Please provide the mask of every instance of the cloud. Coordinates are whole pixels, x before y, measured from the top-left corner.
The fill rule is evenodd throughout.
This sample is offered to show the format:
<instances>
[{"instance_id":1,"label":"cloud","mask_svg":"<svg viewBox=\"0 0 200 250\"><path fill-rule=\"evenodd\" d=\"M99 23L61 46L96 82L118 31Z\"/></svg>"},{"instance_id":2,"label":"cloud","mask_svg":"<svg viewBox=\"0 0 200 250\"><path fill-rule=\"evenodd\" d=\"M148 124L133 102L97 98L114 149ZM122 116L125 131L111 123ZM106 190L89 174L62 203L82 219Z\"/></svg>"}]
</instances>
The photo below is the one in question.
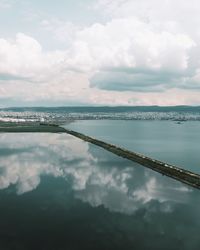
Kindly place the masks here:
<instances>
[{"instance_id":1,"label":"cloud","mask_svg":"<svg viewBox=\"0 0 200 250\"><path fill-rule=\"evenodd\" d=\"M159 15L157 9L154 18L154 8L144 5L144 1L100 1L96 8L103 8L100 6L109 6L110 11L108 19L102 23L96 23L86 26L76 26L73 22L62 20L58 18L42 18L41 27L51 33L67 47L63 49L48 51L41 46L40 42L30 35L18 32L15 39L0 38L0 100L23 100L28 103L51 101L59 104L78 103L125 105L137 105L142 99L144 103L151 103L153 92L168 93L168 90L183 89L188 90L188 100L195 90L200 90L198 71L200 64L197 52L200 46L198 33L193 27L192 32L188 25L181 26L181 20L172 15L168 20L166 16ZM162 7L158 1L151 0L153 6L157 4L164 14L164 5L168 13L170 9L169 6L176 6L170 1L164 2ZM138 97L140 92L150 94L143 97ZM135 10L126 15L124 11L130 9ZM169 96L167 98L168 103L175 103ZM185 95L179 100L186 100ZM156 103L163 103L159 98ZM140 14L145 13L145 17ZM162 101L166 104L166 100Z\"/></svg>"},{"instance_id":2,"label":"cloud","mask_svg":"<svg viewBox=\"0 0 200 250\"><path fill-rule=\"evenodd\" d=\"M89 69L95 69L124 67L129 68L145 68L157 70L164 69L173 71L186 69L188 66L188 50L195 46L194 42L188 35L181 33L174 34L164 30L160 31L155 28L151 24L143 22L136 18L125 18L121 19L114 19L104 25L102 24L95 24L78 32L77 33L76 39L73 44L72 50L70 55L72 59L71 63L75 64L81 68L83 60Z\"/></svg>"},{"instance_id":3,"label":"cloud","mask_svg":"<svg viewBox=\"0 0 200 250\"><path fill-rule=\"evenodd\" d=\"M200 9L199 0L192 0L189 2L186 0L163 0L162 2L158 0L152 0L148 1L144 0L99 0L94 4L94 8L104 12L112 18L136 16L144 20L149 21L160 21L169 25L168 27L174 29L183 25L185 29L192 28L193 31L192 24L196 23L200 19L198 14Z\"/></svg>"},{"instance_id":4,"label":"cloud","mask_svg":"<svg viewBox=\"0 0 200 250\"><path fill-rule=\"evenodd\" d=\"M0 59L1 57L0 66L0 75L10 75L22 77L33 78L40 75L41 78L47 71L51 71L47 74L51 73L52 68L53 68L57 65L62 62L63 58L63 54L58 51L50 52L43 52L40 44L33 38L22 33L18 33L15 40L0 39Z\"/></svg>"},{"instance_id":5,"label":"cloud","mask_svg":"<svg viewBox=\"0 0 200 250\"><path fill-rule=\"evenodd\" d=\"M101 71L93 76L90 80L90 85L91 87L95 87L100 89L116 91L124 91L147 92L161 92L166 90L177 86L179 82L178 81L174 75L166 72L158 72L152 71L146 73L142 72L130 73L114 71Z\"/></svg>"},{"instance_id":6,"label":"cloud","mask_svg":"<svg viewBox=\"0 0 200 250\"><path fill-rule=\"evenodd\" d=\"M105 24L96 24L77 32L76 39L72 45L71 49L68 54L70 59L66 59L66 65L75 69L85 71L92 71L93 74L90 80L90 86L101 89L117 91L140 91L144 92L161 91L173 87L180 87L179 82L182 81L185 74L191 75L189 62L190 52L193 47L195 47L195 43L187 34L181 33L173 33L163 29L161 30L154 25L132 17L132 18L115 19Z\"/></svg>"},{"instance_id":7,"label":"cloud","mask_svg":"<svg viewBox=\"0 0 200 250\"><path fill-rule=\"evenodd\" d=\"M79 93L86 102L85 97L88 93L83 93L88 85L88 81L84 75L72 71L65 67L66 50L49 51L45 51L37 40L19 32L14 40L4 39L0 39L0 99L15 100L22 100L25 102L33 103L39 101L59 101L68 103L73 102L82 102Z\"/></svg>"}]
</instances>

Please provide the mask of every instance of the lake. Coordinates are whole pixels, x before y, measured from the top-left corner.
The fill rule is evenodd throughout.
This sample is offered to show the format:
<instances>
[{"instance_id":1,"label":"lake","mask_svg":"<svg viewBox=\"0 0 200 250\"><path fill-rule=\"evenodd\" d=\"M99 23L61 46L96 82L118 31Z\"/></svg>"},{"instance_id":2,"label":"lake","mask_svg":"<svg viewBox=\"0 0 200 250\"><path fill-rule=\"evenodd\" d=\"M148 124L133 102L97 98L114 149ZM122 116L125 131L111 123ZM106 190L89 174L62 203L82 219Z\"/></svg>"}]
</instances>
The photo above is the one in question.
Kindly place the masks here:
<instances>
[{"instance_id":1,"label":"lake","mask_svg":"<svg viewBox=\"0 0 200 250\"><path fill-rule=\"evenodd\" d=\"M200 228L200 219L199 210L200 200L199 191L130 161L118 157L102 149L66 134L0 134L0 245L0 249L46 249L50 250L73 249L174 249L200 250L199 232ZM145 138L153 139L157 131L166 138L168 153L170 152L170 138L157 130L162 127L166 129L166 124L161 125L151 122L152 133L145 131L147 124L135 123L135 129L131 130L131 124L124 123L118 124L111 121L87 121L70 124L85 133L99 137L116 143L146 153L153 153L159 157L159 146L166 145L157 135L157 141L161 144L157 145L155 141L148 144L157 148L155 149L145 146ZM168 136L172 127L179 133L178 138L182 138L180 130L190 123L186 123L180 126L168 123ZM142 139L139 146L132 138ZM193 123L193 130L198 128L198 123ZM179 143L174 138L174 142ZM141 150L146 148L146 152Z\"/></svg>"}]
</instances>

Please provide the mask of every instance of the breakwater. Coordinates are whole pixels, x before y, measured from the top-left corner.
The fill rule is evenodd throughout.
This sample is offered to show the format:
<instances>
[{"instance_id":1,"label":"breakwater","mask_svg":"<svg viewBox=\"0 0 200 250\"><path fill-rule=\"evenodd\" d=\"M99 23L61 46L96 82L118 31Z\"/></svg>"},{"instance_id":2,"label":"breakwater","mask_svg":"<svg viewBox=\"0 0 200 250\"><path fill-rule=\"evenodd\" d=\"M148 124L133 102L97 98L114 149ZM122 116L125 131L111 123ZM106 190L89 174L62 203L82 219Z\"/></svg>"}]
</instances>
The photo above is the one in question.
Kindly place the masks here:
<instances>
[{"instance_id":1,"label":"breakwater","mask_svg":"<svg viewBox=\"0 0 200 250\"><path fill-rule=\"evenodd\" d=\"M128 150L115 145L108 143L102 141L71 130L65 129L66 133L67 133L76 137L83 140L96 145L119 156L140 164L162 174L170 177L188 185L196 188L200 189L200 175L194 173L189 171L170 164L154 159L135 152L131 151Z\"/></svg>"}]
</instances>

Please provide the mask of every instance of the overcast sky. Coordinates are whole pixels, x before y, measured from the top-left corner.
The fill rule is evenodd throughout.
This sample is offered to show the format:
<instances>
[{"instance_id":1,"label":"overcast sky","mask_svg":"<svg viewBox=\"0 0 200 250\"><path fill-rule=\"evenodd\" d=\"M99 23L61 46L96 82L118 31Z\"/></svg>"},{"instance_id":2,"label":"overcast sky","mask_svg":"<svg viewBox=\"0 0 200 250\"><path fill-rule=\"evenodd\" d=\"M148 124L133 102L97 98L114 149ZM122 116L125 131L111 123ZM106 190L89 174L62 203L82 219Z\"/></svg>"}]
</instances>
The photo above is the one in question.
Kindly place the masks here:
<instances>
[{"instance_id":1,"label":"overcast sky","mask_svg":"<svg viewBox=\"0 0 200 250\"><path fill-rule=\"evenodd\" d=\"M183 104L200 105L200 0L83 0L59 0L55 1L43 0L0 0L0 107L7 106L34 106L43 105L47 106L74 105L178 105Z\"/></svg>"}]
</instances>

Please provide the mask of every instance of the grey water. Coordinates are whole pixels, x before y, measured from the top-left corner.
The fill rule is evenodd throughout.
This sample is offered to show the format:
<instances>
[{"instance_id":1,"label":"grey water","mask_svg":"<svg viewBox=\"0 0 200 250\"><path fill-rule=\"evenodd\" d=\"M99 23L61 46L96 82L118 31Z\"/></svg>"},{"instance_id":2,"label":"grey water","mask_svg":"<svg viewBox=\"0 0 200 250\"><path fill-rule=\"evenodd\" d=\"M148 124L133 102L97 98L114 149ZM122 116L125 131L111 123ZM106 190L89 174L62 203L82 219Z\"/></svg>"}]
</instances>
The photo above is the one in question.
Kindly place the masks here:
<instances>
[{"instance_id":1,"label":"grey water","mask_svg":"<svg viewBox=\"0 0 200 250\"><path fill-rule=\"evenodd\" d=\"M150 249L199 250L200 246L199 232L200 228L200 217L199 212L200 200L199 191L127 160L118 157L97 147L66 134L5 134L0 134L0 249L17 249L21 250L26 249L60 250L65 249Z\"/></svg>"},{"instance_id":2,"label":"grey water","mask_svg":"<svg viewBox=\"0 0 200 250\"><path fill-rule=\"evenodd\" d=\"M96 120L86 120L84 121L77 121L64 126L66 127L85 134L123 147L146 155L178 166L200 174L200 122L196 121L179 122L173 121L163 121L117 120Z\"/></svg>"}]
</instances>

